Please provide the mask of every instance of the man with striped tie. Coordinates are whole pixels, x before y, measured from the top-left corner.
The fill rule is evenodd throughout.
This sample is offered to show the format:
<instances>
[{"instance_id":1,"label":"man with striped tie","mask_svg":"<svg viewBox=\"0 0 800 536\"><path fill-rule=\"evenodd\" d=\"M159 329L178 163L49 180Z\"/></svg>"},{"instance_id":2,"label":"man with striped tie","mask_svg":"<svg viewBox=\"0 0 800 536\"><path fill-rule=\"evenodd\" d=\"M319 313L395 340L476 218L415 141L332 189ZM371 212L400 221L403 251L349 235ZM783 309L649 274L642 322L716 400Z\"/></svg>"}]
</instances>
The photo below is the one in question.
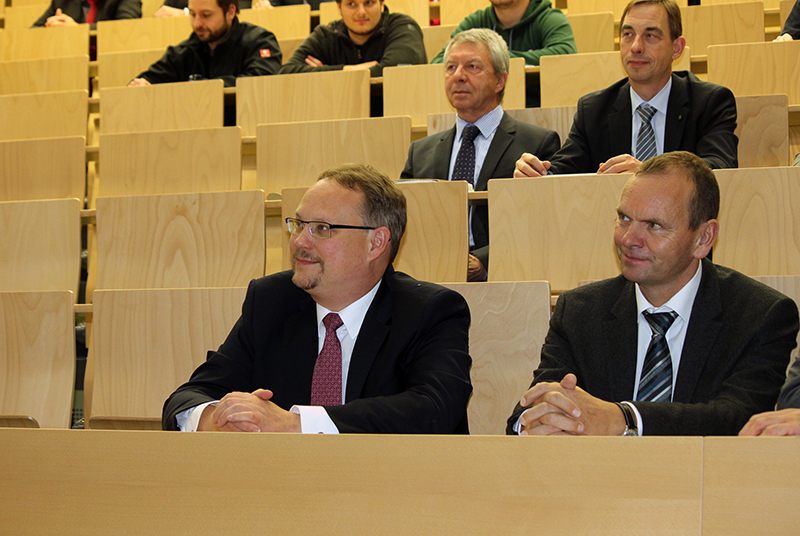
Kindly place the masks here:
<instances>
[{"instance_id":1,"label":"man with striped tie","mask_svg":"<svg viewBox=\"0 0 800 536\"><path fill-rule=\"evenodd\" d=\"M641 164L622 191L614 236L621 267L621 276L566 291L558 299L531 388L525 393L509 421L508 432L524 435L574 434L603 435L735 435L753 414L774 409L798 331L798 309L792 299L731 269L716 265L705 258L718 236L719 189L713 171L698 157L686 151L659 155Z\"/></svg>"},{"instance_id":2,"label":"man with striped tie","mask_svg":"<svg viewBox=\"0 0 800 536\"><path fill-rule=\"evenodd\" d=\"M686 43L683 37L680 10L674 0L632 0L624 10L620 25L620 48L621 58L627 77L604 89L582 96L568 138L551 159L535 154L533 149L523 154L516 163L514 177L534 177L549 174L633 172L639 164L651 156L677 150L689 151L701 157L712 169L738 167L738 140L735 134L737 115L734 96L728 88L700 80L693 74L686 71L672 71L672 62L683 55Z\"/></svg>"}]
</instances>

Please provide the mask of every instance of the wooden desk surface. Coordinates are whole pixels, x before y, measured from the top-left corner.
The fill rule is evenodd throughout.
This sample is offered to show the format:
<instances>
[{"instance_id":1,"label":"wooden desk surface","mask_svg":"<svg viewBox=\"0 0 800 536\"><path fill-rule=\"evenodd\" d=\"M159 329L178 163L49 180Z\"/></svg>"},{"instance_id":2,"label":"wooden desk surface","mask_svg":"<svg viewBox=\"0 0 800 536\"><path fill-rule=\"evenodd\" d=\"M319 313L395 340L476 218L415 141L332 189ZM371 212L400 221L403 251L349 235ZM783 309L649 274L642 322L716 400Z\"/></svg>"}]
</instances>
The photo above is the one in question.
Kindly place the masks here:
<instances>
[{"instance_id":1,"label":"wooden desk surface","mask_svg":"<svg viewBox=\"0 0 800 536\"><path fill-rule=\"evenodd\" d=\"M496 436L325 436L96 431L2 429L0 443L4 445L4 469L0 478L0 525L7 534L296 534L587 534L700 534L702 438L524 438Z\"/></svg>"}]
</instances>

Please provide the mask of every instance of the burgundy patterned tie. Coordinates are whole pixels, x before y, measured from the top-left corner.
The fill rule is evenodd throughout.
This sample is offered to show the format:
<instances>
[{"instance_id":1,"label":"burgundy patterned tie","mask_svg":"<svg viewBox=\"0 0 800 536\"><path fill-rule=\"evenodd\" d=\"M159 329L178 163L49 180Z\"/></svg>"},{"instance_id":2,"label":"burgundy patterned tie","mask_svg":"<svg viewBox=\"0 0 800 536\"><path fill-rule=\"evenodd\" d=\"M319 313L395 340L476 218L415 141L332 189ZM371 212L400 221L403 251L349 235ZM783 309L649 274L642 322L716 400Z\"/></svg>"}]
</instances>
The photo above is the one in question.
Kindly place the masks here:
<instances>
[{"instance_id":1,"label":"burgundy patterned tie","mask_svg":"<svg viewBox=\"0 0 800 536\"><path fill-rule=\"evenodd\" d=\"M472 125L466 127L463 131L461 145L458 151L452 175L451 180L464 180L474 185L475 165L476 154L474 142L475 138L481 133L477 126Z\"/></svg>"},{"instance_id":2,"label":"burgundy patterned tie","mask_svg":"<svg viewBox=\"0 0 800 536\"><path fill-rule=\"evenodd\" d=\"M328 313L322 321L326 329L326 333L322 349L316 362L312 380L311 397L311 405L320 406L335 406L342 405L342 352L340 342L335 331L344 323L337 313Z\"/></svg>"}]
</instances>

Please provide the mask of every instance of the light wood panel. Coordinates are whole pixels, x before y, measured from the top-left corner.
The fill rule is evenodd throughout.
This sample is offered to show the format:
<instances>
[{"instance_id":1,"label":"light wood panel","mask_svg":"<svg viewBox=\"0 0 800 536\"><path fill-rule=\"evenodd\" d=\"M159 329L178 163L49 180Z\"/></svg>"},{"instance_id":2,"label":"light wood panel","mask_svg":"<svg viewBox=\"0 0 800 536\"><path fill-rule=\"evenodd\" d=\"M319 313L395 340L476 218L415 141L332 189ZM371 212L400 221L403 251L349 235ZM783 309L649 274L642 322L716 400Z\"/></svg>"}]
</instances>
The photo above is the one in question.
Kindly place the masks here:
<instances>
[{"instance_id":1,"label":"light wood panel","mask_svg":"<svg viewBox=\"0 0 800 536\"><path fill-rule=\"evenodd\" d=\"M627 77L621 62L619 52L598 52L567 55L545 56L540 59L540 79L542 107L567 106L576 104L579 98L591 92L603 89L620 80ZM688 45L679 59L673 63L673 71L690 70L690 50ZM592 72L592 76L585 75Z\"/></svg>"},{"instance_id":2,"label":"light wood panel","mask_svg":"<svg viewBox=\"0 0 800 536\"><path fill-rule=\"evenodd\" d=\"M209 129L198 129L100 135L99 143L101 159L99 187L99 196L145 195L239 190L241 186L241 139L239 127L221 127Z\"/></svg>"},{"instance_id":3,"label":"light wood panel","mask_svg":"<svg viewBox=\"0 0 800 536\"><path fill-rule=\"evenodd\" d=\"M800 168L794 167L765 168L714 170L720 186L721 202L719 218L720 232L714 251L714 262L733 268L751 276L782 275L797 275L800 264Z\"/></svg>"},{"instance_id":4,"label":"light wood panel","mask_svg":"<svg viewBox=\"0 0 800 536\"><path fill-rule=\"evenodd\" d=\"M163 0L142 0L142 18L149 17L153 17L155 13L163 4Z\"/></svg>"},{"instance_id":5,"label":"light wood panel","mask_svg":"<svg viewBox=\"0 0 800 536\"><path fill-rule=\"evenodd\" d=\"M403 13L408 15L415 19L422 28L430 26L430 0L392 0L390 5L387 4L391 13ZM326 25L331 22L342 18L336 2L322 2L319 7L320 17L320 24Z\"/></svg>"},{"instance_id":6,"label":"light wood panel","mask_svg":"<svg viewBox=\"0 0 800 536\"><path fill-rule=\"evenodd\" d=\"M753 0L702 0L703 5L712 5L727 4L744 2L748 2ZM763 2L766 9L772 10L776 10L780 9L780 0L764 0ZM679 3L679 5L685 5L683 4Z\"/></svg>"},{"instance_id":7,"label":"light wood panel","mask_svg":"<svg viewBox=\"0 0 800 536\"><path fill-rule=\"evenodd\" d=\"M427 26L422 28L423 37L427 58L429 62L441 52L442 52L449 41L452 33L455 29L457 25L454 24L450 25Z\"/></svg>"},{"instance_id":8,"label":"light wood panel","mask_svg":"<svg viewBox=\"0 0 800 536\"><path fill-rule=\"evenodd\" d=\"M70 290L77 299L79 281L81 244L80 239L81 226L80 211L82 204L77 198L56 200L18 201L0 203L0 250L0 291L35 291Z\"/></svg>"},{"instance_id":9,"label":"light wood panel","mask_svg":"<svg viewBox=\"0 0 800 536\"><path fill-rule=\"evenodd\" d=\"M103 198L97 199L97 289L166 288L181 288L215 286L242 286L264 273L264 199L262 191L244 191Z\"/></svg>"},{"instance_id":10,"label":"light wood panel","mask_svg":"<svg viewBox=\"0 0 800 536\"><path fill-rule=\"evenodd\" d=\"M0 414L7 416L30 416L43 428L69 428L71 424L71 414L75 375L75 348L73 294L69 291L48 292L0 292L0 370L3 380L0 384ZM6 423L22 427L31 424L17 421Z\"/></svg>"},{"instance_id":11,"label":"light wood panel","mask_svg":"<svg viewBox=\"0 0 800 536\"><path fill-rule=\"evenodd\" d=\"M437 282L461 282L466 280L469 245L467 194L467 183L463 181L398 182L398 186L405 195L407 202L407 224L397 256L394 261L394 268L421 280ZM307 188L284 188L282 192L282 218L294 217L298 206ZM291 269L291 262L289 251L289 232L283 224L283 269Z\"/></svg>"},{"instance_id":12,"label":"light wood panel","mask_svg":"<svg viewBox=\"0 0 800 536\"><path fill-rule=\"evenodd\" d=\"M223 90L224 84L222 80L204 80L200 81L185 82L136 87L108 88L100 90L101 112L101 132L105 134L164 130L223 127Z\"/></svg>"},{"instance_id":13,"label":"light wood panel","mask_svg":"<svg viewBox=\"0 0 800 536\"><path fill-rule=\"evenodd\" d=\"M734 43L763 42L765 38L764 15L764 3L760 1L725 4L689 6L681 8L681 16L683 28L683 35L695 55L707 55L707 46Z\"/></svg>"},{"instance_id":14,"label":"light wood panel","mask_svg":"<svg viewBox=\"0 0 800 536\"><path fill-rule=\"evenodd\" d=\"M257 131L257 187L268 193L279 192L284 188L310 187L324 170L347 162L371 164L394 180L398 178L405 164L411 137L411 119L406 116L344 120L267 124L259 125ZM298 147L314 148L314 158L298 158L296 151Z\"/></svg>"},{"instance_id":15,"label":"light wood panel","mask_svg":"<svg viewBox=\"0 0 800 536\"><path fill-rule=\"evenodd\" d=\"M81 25L52 28L12 29L7 29L0 32L0 61L8 61L76 56L87 54L89 49L89 25L81 24Z\"/></svg>"},{"instance_id":16,"label":"light wood panel","mask_svg":"<svg viewBox=\"0 0 800 536\"><path fill-rule=\"evenodd\" d=\"M98 70L97 80L100 88L120 87L125 86L134 78L146 70L154 63L162 57L165 51L164 47L152 49L106 53L99 52L97 56Z\"/></svg>"},{"instance_id":17,"label":"light wood panel","mask_svg":"<svg viewBox=\"0 0 800 536\"><path fill-rule=\"evenodd\" d=\"M190 37L192 33L192 28L188 17L175 17L157 18L148 17L137 19L126 19L106 21L98 21L97 26L97 48L99 53L119 52L159 48L164 49L171 45L175 45Z\"/></svg>"},{"instance_id":18,"label":"light wood panel","mask_svg":"<svg viewBox=\"0 0 800 536\"><path fill-rule=\"evenodd\" d=\"M473 390L468 407L470 435L505 435L506 421L522 395L530 385L532 374L539 364L541 347L548 329L550 314L550 287L546 281L526 282L451 283L446 285L464 296L468 303L471 315L469 338L470 355L473 361L470 373Z\"/></svg>"},{"instance_id":19,"label":"light wood panel","mask_svg":"<svg viewBox=\"0 0 800 536\"><path fill-rule=\"evenodd\" d=\"M333 526L365 534L420 535L561 534L700 534L702 487L702 438L541 438L366 435L232 434L190 434L159 432L0 430L7 470L0 473L0 523L11 532L91 536L108 533L109 526L123 533L141 532L144 520L163 534L193 533L208 534L293 534L330 533ZM212 489L216 504L237 506L237 515L223 515L206 504ZM228 461L243 469L214 471L212 483L207 467L216 467ZM308 512L308 497L314 497L314 512Z\"/></svg>"},{"instance_id":20,"label":"light wood panel","mask_svg":"<svg viewBox=\"0 0 800 536\"><path fill-rule=\"evenodd\" d=\"M91 415L86 419L90 428L161 428L161 412L164 401L179 386L188 380L192 372L205 361L207 352L218 348L225 339L240 313L246 289L232 288L123 290L96 291L93 298L94 374Z\"/></svg>"},{"instance_id":21,"label":"light wood panel","mask_svg":"<svg viewBox=\"0 0 800 536\"><path fill-rule=\"evenodd\" d=\"M274 33L278 41L282 43L284 39L306 38L311 31L310 18L310 6L306 4L278 6L272 9L243 9L238 16L240 21L250 23L267 29Z\"/></svg>"},{"instance_id":22,"label":"light wood panel","mask_svg":"<svg viewBox=\"0 0 800 536\"><path fill-rule=\"evenodd\" d=\"M800 465L797 461L798 438L732 438L714 437L705 439L703 453L704 460L703 483L703 536L730 536L760 534L793 534L800 523L800 511L797 507L796 499L800 493Z\"/></svg>"},{"instance_id":23,"label":"light wood panel","mask_svg":"<svg viewBox=\"0 0 800 536\"><path fill-rule=\"evenodd\" d=\"M779 10L780 14L779 16L780 26L779 34L781 33L785 25L785 23L794 6L796 2L795 0L780 0Z\"/></svg>"},{"instance_id":24,"label":"light wood panel","mask_svg":"<svg viewBox=\"0 0 800 536\"><path fill-rule=\"evenodd\" d=\"M613 13L609 12L602 13L567 14L567 18L572 29L578 53L602 52L615 50L615 30Z\"/></svg>"},{"instance_id":25,"label":"light wood panel","mask_svg":"<svg viewBox=\"0 0 800 536\"><path fill-rule=\"evenodd\" d=\"M83 90L21 94L0 96L0 141L55 137L86 136L88 111L88 90Z\"/></svg>"},{"instance_id":26,"label":"light wood panel","mask_svg":"<svg viewBox=\"0 0 800 536\"><path fill-rule=\"evenodd\" d=\"M45 59L0 62L0 94L4 95L74 90L84 90L88 87L89 73L89 58L86 54L79 56Z\"/></svg>"},{"instance_id":27,"label":"light wood panel","mask_svg":"<svg viewBox=\"0 0 800 536\"><path fill-rule=\"evenodd\" d=\"M436 282L466 282L469 244L468 201L467 203L468 185L465 181L440 181L436 182L401 182L397 185L405 195L407 202L407 226L394 265L395 269L409 274L417 279Z\"/></svg>"},{"instance_id":28,"label":"light wood panel","mask_svg":"<svg viewBox=\"0 0 800 536\"><path fill-rule=\"evenodd\" d=\"M242 136L255 136L257 124L303 121L347 119L370 117L370 95L369 70L355 70L289 74L257 77L241 77L237 79L236 92L237 123L242 129Z\"/></svg>"},{"instance_id":29,"label":"light wood panel","mask_svg":"<svg viewBox=\"0 0 800 536\"><path fill-rule=\"evenodd\" d=\"M39 3L36 4L5 7L4 29L26 29L32 27L35 22L45 13L49 6L49 2Z\"/></svg>"},{"instance_id":30,"label":"light wood panel","mask_svg":"<svg viewBox=\"0 0 800 536\"><path fill-rule=\"evenodd\" d=\"M800 275L793 275L791 276L754 276L755 279L771 287L788 296L794 300L796 304L800 304ZM800 331L797 338L798 340L798 346L792 351L789 368L791 365L800 353Z\"/></svg>"},{"instance_id":31,"label":"light wood panel","mask_svg":"<svg viewBox=\"0 0 800 536\"><path fill-rule=\"evenodd\" d=\"M737 96L772 94L787 94L790 106L800 104L800 42L778 42L720 45L716 45L708 47L708 81L728 87ZM748 69L742 69L743 64Z\"/></svg>"},{"instance_id":32,"label":"light wood panel","mask_svg":"<svg viewBox=\"0 0 800 536\"><path fill-rule=\"evenodd\" d=\"M565 141L569 133L577 107L576 105L558 107L540 108L506 109L506 111L512 118L556 131L559 135L561 142ZM456 121L456 113L432 114L428 116L427 134L431 135L453 127Z\"/></svg>"},{"instance_id":33,"label":"light wood panel","mask_svg":"<svg viewBox=\"0 0 800 536\"><path fill-rule=\"evenodd\" d=\"M461 23L465 17L479 10L484 10L492 4L487 0L439 0L439 7L441 24L446 25Z\"/></svg>"},{"instance_id":34,"label":"light wood panel","mask_svg":"<svg viewBox=\"0 0 800 536\"><path fill-rule=\"evenodd\" d=\"M571 14L597 13L611 11L614 15L614 20L618 23L625 8L630 0L567 0L567 11ZM688 0L676 0L677 6L684 7L688 5ZM710 3L706 0L703 0L703 3Z\"/></svg>"},{"instance_id":35,"label":"light wood panel","mask_svg":"<svg viewBox=\"0 0 800 536\"><path fill-rule=\"evenodd\" d=\"M454 108L450 105L444 90L444 66L441 64L388 67L383 72L384 116L409 115L412 120L412 128L425 128L428 114L455 112ZM525 108L525 67L523 58L511 58L508 77L503 103L504 108Z\"/></svg>"},{"instance_id":36,"label":"light wood panel","mask_svg":"<svg viewBox=\"0 0 800 536\"><path fill-rule=\"evenodd\" d=\"M739 138L738 151L739 168L787 166L791 163L789 139L789 123L788 100L787 95L762 95L762 96L736 97L737 117L737 126L735 132Z\"/></svg>"},{"instance_id":37,"label":"light wood panel","mask_svg":"<svg viewBox=\"0 0 800 536\"><path fill-rule=\"evenodd\" d=\"M488 184L490 229L490 240L493 258L503 260L493 264L488 277L493 281L548 280L555 293L577 287L579 281L609 278L620 274L613 239L616 211L622 189L631 174L607 175L590 174L540 178L491 180Z\"/></svg>"},{"instance_id":38,"label":"light wood panel","mask_svg":"<svg viewBox=\"0 0 800 536\"><path fill-rule=\"evenodd\" d=\"M86 184L85 157L85 137L67 137L0 142L0 185L0 201L69 198L84 199Z\"/></svg>"}]
</instances>

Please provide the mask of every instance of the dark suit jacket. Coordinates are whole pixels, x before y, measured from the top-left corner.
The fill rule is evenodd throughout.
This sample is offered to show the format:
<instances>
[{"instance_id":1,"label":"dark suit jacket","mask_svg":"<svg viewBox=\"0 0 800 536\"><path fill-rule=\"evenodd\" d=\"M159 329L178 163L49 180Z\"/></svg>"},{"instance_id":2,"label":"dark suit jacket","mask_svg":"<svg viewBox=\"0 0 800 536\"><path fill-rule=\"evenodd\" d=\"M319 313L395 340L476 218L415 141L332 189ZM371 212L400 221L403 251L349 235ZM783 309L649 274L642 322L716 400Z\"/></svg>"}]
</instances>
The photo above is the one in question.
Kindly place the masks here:
<instances>
[{"instance_id":1,"label":"dark suit jacket","mask_svg":"<svg viewBox=\"0 0 800 536\"><path fill-rule=\"evenodd\" d=\"M790 369L785 383L781 391L777 404L777 409L794 408L800 408L800 359L796 359Z\"/></svg>"},{"instance_id":2,"label":"dark suit jacket","mask_svg":"<svg viewBox=\"0 0 800 536\"><path fill-rule=\"evenodd\" d=\"M644 433L648 435L735 435L753 414L773 409L798 332L798 310L792 299L735 271L703 260L703 273L686 334L672 402L634 402L642 417ZM619 276L566 292L559 297L542 351L541 364L534 374L533 384L540 382L558 382L568 373L575 373L579 386L595 397L614 402L633 400L637 357L637 316L634 284ZM524 410L518 404L509 422L508 432Z\"/></svg>"},{"instance_id":3,"label":"dark suit jacket","mask_svg":"<svg viewBox=\"0 0 800 536\"><path fill-rule=\"evenodd\" d=\"M701 81L693 74L684 71L673 73L666 120L664 152L683 150L699 155L713 169L738 167L738 139L734 133L737 119L736 104L732 92L723 86ZM620 154L632 154L632 113L629 82L626 78L605 89L583 96L578 103L578 108L567 140L551 160L551 170L556 174L595 173L602 162Z\"/></svg>"},{"instance_id":4,"label":"dark suit jacket","mask_svg":"<svg viewBox=\"0 0 800 536\"><path fill-rule=\"evenodd\" d=\"M325 408L340 432L399 433L468 433L466 408L471 389L469 372L471 361L468 352L469 309L461 295L438 285L418 281L402 273L396 273L390 266L366 315L354 347L347 380L345 405ZM207 361L198 368L187 383L177 389L165 403L162 418L163 429L177 429L176 414L208 401L217 400L232 391L252 392L260 387L272 390L274 403L287 410L293 405L309 405L313 372L318 352L316 305L311 296L291 283L292 271L286 271L252 281L248 289L241 316L219 350L209 352Z\"/></svg>"},{"instance_id":5,"label":"dark suit jacket","mask_svg":"<svg viewBox=\"0 0 800 536\"><path fill-rule=\"evenodd\" d=\"M97 21L141 18L142 14L141 7L141 0L98 0L98 4ZM78 23L85 23L83 11L83 0L52 0L51 4L45 12L32 26L44 26L48 18L55 15L57 9L61 9L63 13L69 16Z\"/></svg>"},{"instance_id":6,"label":"dark suit jacket","mask_svg":"<svg viewBox=\"0 0 800 536\"><path fill-rule=\"evenodd\" d=\"M532 152L547 159L557 151L560 145L559 135L551 130L516 120L504 113L485 158L475 188L479 191L486 191L489 178L512 178L516 162L523 152ZM447 180L452 150L455 139L456 127L413 142L410 147L407 161L400 178L436 179ZM472 230L476 248L473 252L488 270L488 245L489 241L488 226L488 207L484 205L474 206L472 221Z\"/></svg>"}]
</instances>

